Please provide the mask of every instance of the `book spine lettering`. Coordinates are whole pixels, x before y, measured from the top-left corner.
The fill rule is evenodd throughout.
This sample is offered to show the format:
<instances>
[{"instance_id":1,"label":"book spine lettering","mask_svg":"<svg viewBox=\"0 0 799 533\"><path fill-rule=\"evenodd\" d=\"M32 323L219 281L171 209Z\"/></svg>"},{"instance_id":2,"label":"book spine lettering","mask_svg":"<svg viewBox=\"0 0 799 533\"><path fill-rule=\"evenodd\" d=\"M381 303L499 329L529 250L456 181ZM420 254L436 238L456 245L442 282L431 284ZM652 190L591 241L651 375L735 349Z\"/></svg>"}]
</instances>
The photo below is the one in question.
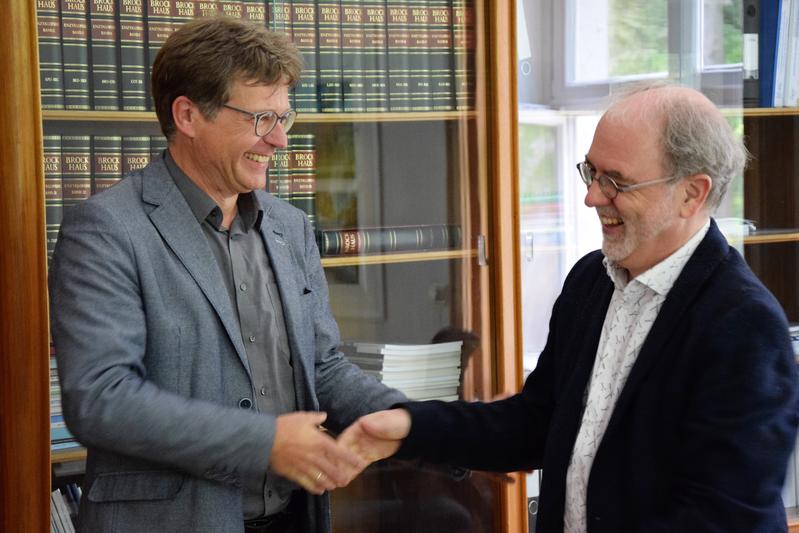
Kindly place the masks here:
<instances>
[{"instance_id":1,"label":"book spine lettering","mask_svg":"<svg viewBox=\"0 0 799 533\"><path fill-rule=\"evenodd\" d=\"M429 24L429 61L431 104L434 111L449 111L455 109L454 94L452 85L453 63L452 34L452 15L448 0L428 0Z\"/></svg>"},{"instance_id":2,"label":"book spine lettering","mask_svg":"<svg viewBox=\"0 0 799 533\"><path fill-rule=\"evenodd\" d=\"M172 11L173 15L172 22L173 30L175 30L179 27L195 18L199 15L198 0L175 0Z\"/></svg>"},{"instance_id":3,"label":"book spine lettering","mask_svg":"<svg viewBox=\"0 0 799 533\"><path fill-rule=\"evenodd\" d=\"M64 109L64 87L63 72L61 20L58 0L37 0L37 27L39 47L39 58L41 97L42 109Z\"/></svg>"},{"instance_id":4,"label":"book spine lettering","mask_svg":"<svg viewBox=\"0 0 799 533\"><path fill-rule=\"evenodd\" d=\"M268 23L268 19L266 11L266 3L262 0L243 0L243 18L259 25L263 26Z\"/></svg>"},{"instance_id":5,"label":"book spine lettering","mask_svg":"<svg viewBox=\"0 0 799 533\"><path fill-rule=\"evenodd\" d=\"M172 31L172 21L174 16L173 9L173 4L171 0L147 0L147 16L146 20L147 36L148 67L146 71L145 86L149 88L152 74L152 67L158 52ZM152 107L152 101L148 99L148 106Z\"/></svg>"},{"instance_id":6,"label":"book spine lettering","mask_svg":"<svg viewBox=\"0 0 799 533\"><path fill-rule=\"evenodd\" d=\"M409 30L409 65L410 99L411 111L428 111L432 110L430 82L431 78L430 71L430 31L429 24L430 18L426 0L407 0L409 4L410 17Z\"/></svg>"},{"instance_id":7,"label":"book spine lettering","mask_svg":"<svg viewBox=\"0 0 799 533\"><path fill-rule=\"evenodd\" d=\"M221 7L218 2L218 0L200 0L198 3L199 17L213 17L221 13Z\"/></svg>"},{"instance_id":8,"label":"book spine lettering","mask_svg":"<svg viewBox=\"0 0 799 533\"><path fill-rule=\"evenodd\" d=\"M115 0L90 0L91 59L92 67L92 102L94 110L120 110L119 89L119 70L117 48L118 37L116 7Z\"/></svg>"},{"instance_id":9,"label":"book spine lettering","mask_svg":"<svg viewBox=\"0 0 799 533\"><path fill-rule=\"evenodd\" d=\"M89 48L88 5L87 0L61 0L62 51L64 72L65 110L90 110L89 57Z\"/></svg>"},{"instance_id":10,"label":"book spine lettering","mask_svg":"<svg viewBox=\"0 0 799 533\"><path fill-rule=\"evenodd\" d=\"M220 0L220 5L221 13L225 16L233 18L241 19L243 16L243 8L241 0Z\"/></svg>"},{"instance_id":11,"label":"book spine lettering","mask_svg":"<svg viewBox=\"0 0 799 533\"><path fill-rule=\"evenodd\" d=\"M93 193L96 194L108 189L120 181L122 174L122 136L93 136L92 164Z\"/></svg>"}]
</instances>

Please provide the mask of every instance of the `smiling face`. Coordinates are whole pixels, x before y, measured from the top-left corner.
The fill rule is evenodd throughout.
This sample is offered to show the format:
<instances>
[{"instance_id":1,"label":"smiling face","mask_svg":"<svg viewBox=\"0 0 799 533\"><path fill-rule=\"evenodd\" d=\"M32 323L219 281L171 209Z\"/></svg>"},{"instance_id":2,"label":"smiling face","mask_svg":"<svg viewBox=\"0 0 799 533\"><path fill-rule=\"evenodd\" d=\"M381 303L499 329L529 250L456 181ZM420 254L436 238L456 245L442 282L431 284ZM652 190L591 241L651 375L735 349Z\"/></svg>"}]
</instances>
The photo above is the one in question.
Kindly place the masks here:
<instances>
[{"instance_id":1,"label":"smiling face","mask_svg":"<svg viewBox=\"0 0 799 533\"><path fill-rule=\"evenodd\" d=\"M616 264L628 270L632 278L652 267L684 244L691 236L681 218L679 184L661 183L635 190L620 193L611 201L600 191L599 184L594 181L588 190L585 200L587 206L596 208L603 230L603 253ZM598 174L606 174L622 186L666 177L662 162L663 152L658 131L659 125L644 113L630 113L607 115L600 120L587 158ZM634 102L621 102L619 106L634 106Z\"/></svg>"},{"instance_id":2,"label":"smiling face","mask_svg":"<svg viewBox=\"0 0 799 533\"><path fill-rule=\"evenodd\" d=\"M288 143L286 134L279 123L268 135L262 138L255 135L254 122L252 117L238 111L221 107L213 118L207 119L201 115L196 118L188 144L191 157L187 174L208 194L217 201L265 187L267 168L275 150L285 148ZM235 107L254 112L271 110L281 114L290 109L288 85L269 86L248 84L237 80L231 86L227 103Z\"/></svg>"}]
</instances>

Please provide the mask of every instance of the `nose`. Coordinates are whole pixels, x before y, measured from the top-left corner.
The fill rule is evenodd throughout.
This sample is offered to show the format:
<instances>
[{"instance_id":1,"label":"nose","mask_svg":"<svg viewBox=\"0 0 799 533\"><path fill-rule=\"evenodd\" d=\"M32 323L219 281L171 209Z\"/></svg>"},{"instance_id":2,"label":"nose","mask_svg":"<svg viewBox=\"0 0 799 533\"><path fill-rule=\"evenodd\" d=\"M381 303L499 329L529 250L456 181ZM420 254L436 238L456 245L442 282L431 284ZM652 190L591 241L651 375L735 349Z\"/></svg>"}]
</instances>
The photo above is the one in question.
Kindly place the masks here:
<instances>
[{"instance_id":1,"label":"nose","mask_svg":"<svg viewBox=\"0 0 799 533\"><path fill-rule=\"evenodd\" d=\"M269 133L261 139L266 143L276 147L278 149L285 149L288 145L288 138L282 124L279 121Z\"/></svg>"},{"instance_id":2,"label":"nose","mask_svg":"<svg viewBox=\"0 0 799 533\"><path fill-rule=\"evenodd\" d=\"M600 187L598 181L594 180L588 188L586 194L584 201L585 205L589 207L594 207L608 205L611 201L605 196Z\"/></svg>"}]
</instances>

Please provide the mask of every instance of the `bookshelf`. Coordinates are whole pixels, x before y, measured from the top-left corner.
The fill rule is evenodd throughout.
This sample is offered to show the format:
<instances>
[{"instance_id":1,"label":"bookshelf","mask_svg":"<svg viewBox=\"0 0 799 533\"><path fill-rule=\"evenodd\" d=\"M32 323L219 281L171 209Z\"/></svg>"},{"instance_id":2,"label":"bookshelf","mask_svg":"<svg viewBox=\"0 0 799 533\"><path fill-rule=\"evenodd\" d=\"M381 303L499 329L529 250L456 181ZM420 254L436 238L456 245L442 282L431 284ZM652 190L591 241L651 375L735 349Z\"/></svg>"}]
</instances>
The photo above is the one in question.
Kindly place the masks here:
<instances>
[{"instance_id":1,"label":"bookshelf","mask_svg":"<svg viewBox=\"0 0 799 533\"><path fill-rule=\"evenodd\" d=\"M302 113L293 133L316 135L319 161L319 195L339 198L355 194L359 203L356 224L460 224L464 232L460 245L454 249L329 257L322 260L329 279L344 339L422 343L437 327L453 324L478 334L480 344L462 384L466 398L488 398L500 392L516 391L521 381L520 355L515 344L519 329L516 255L515 202L512 180L499 179L515 172L515 152L513 36L506 29L513 26L513 3L478 0L472 3L475 33L473 105L466 111ZM0 253L0 298L4 312L0 314L0 397L3 407L0 430L0 531L43 531L48 528L51 467L85 460L83 448L51 453L49 443L48 361L49 345L46 273L45 203L42 141L47 132L84 135L156 135L159 129L153 112L40 109L36 2L10 0L2 21L0 79L15 97L0 104L3 125L13 125L14 134L0 140L3 170L0 191L5 227L12 228ZM453 498L465 508L480 509L474 527L495 531L521 531L527 524L523 485L517 475L509 482L478 474L467 480L455 481L443 476ZM388 464L334 495L334 514L359 523L366 515L364 501L375 502L382 513L394 496L392 476L400 476L401 493L411 499L436 473ZM415 329L402 338L402 321L410 314L419 314ZM400 526L383 519L379 531L398 531ZM359 296L379 293L382 300L362 302ZM348 143L342 153L340 144L324 143L334 138ZM447 215L434 220L433 213ZM366 156L377 152L378 160Z\"/></svg>"}]
</instances>

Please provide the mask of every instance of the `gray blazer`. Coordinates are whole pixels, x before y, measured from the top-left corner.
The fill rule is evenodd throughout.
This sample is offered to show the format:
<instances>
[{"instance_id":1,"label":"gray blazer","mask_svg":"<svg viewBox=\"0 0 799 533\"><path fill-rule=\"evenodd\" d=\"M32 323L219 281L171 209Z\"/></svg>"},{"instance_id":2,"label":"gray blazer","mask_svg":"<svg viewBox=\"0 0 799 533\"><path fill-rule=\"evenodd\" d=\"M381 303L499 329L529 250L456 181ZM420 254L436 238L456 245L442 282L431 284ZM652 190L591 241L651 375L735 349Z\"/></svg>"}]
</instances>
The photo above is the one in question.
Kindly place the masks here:
<instances>
[{"instance_id":1,"label":"gray blazer","mask_svg":"<svg viewBox=\"0 0 799 533\"><path fill-rule=\"evenodd\" d=\"M82 531L242 532L242 488L262 490L275 431L275 416L239 406L255 395L237 319L219 271L203 232L160 158L110 189L70 209L63 221L50 272L52 332L60 375L64 416L68 427L88 451L80 519ZM327 427L339 431L361 415L406 399L363 374L338 353L339 333L329 308L327 285L312 231L303 212L259 190L258 197L265 210L261 232L278 284L284 310L299 409L328 412ZM302 531L330 531L329 499L325 497L307 497Z\"/></svg>"}]
</instances>

